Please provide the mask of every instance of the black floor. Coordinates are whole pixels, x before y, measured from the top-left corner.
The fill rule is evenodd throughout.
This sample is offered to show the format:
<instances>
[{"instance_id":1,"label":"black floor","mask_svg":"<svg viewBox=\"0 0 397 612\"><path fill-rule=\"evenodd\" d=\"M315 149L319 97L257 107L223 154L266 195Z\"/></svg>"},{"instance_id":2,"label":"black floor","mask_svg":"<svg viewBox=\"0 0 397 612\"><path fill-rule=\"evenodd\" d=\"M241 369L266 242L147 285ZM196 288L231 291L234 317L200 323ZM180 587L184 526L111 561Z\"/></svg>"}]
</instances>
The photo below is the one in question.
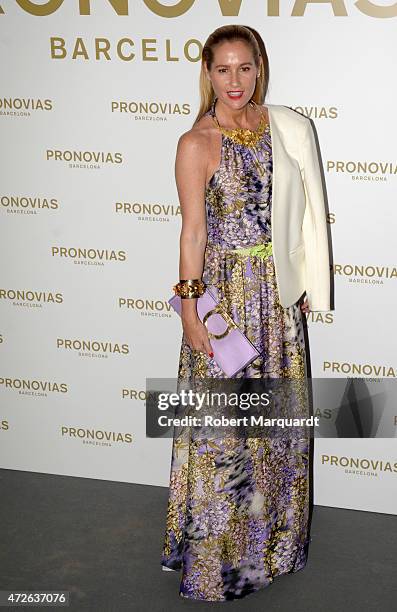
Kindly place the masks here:
<instances>
[{"instance_id":1,"label":"black floor","mask_svg":"<svg viewBox=\"0 0 397 612\"><path fill-rule=\"evenodd\" d=\"M397 566L397 520L396 516L314 506L308 562L303 571L279 577L268 587L243 599L230 602L209 602L189 601L179 596L179 577L177 573L161 571L160 561L168 490L165 488L0 469L0 590L70 590L71 604L66 610L102 612L137 611L212 610L216 608L270 612L317 612L320 607L328 612L394 612L397 608L396 578Z\"/></svg>"}]
</instances>

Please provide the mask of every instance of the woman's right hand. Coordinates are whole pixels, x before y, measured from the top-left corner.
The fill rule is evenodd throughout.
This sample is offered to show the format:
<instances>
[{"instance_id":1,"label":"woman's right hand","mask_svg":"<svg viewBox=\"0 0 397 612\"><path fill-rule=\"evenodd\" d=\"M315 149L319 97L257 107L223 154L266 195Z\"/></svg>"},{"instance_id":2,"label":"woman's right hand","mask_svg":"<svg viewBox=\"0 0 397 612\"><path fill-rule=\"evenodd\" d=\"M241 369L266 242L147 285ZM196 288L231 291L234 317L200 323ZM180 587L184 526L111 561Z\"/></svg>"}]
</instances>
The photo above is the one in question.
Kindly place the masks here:
<instances>
[{"instance_id":1,"label":"woman's right hand","mask_svg":"<svg viewBox=\"0 0 397 612\"><path fill-rule=\"evenodd\" d=\"M206 327L197 316L196 319L182 320L184 336L187 343L191 349L200 351L206 353L211 359L213 356L213 352L208 335L208 332Z\"/></svg>"}]
</instances>

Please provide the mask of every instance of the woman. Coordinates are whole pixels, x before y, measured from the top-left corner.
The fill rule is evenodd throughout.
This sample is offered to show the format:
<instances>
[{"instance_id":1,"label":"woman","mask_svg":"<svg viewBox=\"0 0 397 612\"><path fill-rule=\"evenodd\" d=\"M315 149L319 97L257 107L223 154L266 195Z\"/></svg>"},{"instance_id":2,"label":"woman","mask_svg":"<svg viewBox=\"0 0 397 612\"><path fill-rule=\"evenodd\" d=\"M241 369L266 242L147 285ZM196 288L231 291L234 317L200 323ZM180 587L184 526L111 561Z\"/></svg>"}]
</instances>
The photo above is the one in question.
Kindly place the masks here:
<instances>
[{"instance_id":1,"label":"woman","mask_svg":"<svg viewBox=\"0 0 397 612\"><path fill-rule=\"evenodd\" d=\"M260 357L238 373L237 378L288 379L307 381L306 358L302 311L329 310L329 265L325 211L318 160L310 120L281 105L262 105L267 89L269 71L265 46L253 29L229 24L212 32L203 48L200 81L201 105L194 127L179 138L176 160L176 178L182 213L182 229L180 241L180 282L176 287L181 299L183 332L177 381L225 377L214 358L207 329L197 316L196 302L206 284L216 287L219 297L241 330L260 351ZM294 440L279 438L220 440L214 446L199 441L185 428L180 436L174 434L166 531L162 560L163 569L181 570L180 594L188 598L212 601L235 600L270 584L276 575L300 571L307 561L309 500L309 435Z\"/></svg>"}]
</instances>

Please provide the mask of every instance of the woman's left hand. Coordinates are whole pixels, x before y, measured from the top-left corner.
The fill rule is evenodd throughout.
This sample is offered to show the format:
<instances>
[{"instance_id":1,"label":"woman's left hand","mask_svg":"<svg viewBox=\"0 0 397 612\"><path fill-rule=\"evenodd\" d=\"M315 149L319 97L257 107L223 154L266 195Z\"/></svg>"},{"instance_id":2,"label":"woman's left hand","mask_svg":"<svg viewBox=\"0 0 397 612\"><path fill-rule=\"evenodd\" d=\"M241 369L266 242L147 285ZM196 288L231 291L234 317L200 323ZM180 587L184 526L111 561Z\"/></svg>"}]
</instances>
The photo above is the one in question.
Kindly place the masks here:
<instances>
[{"instance_id":1,"label":"woman's left hand","mask_svg":"<svg viewBox=\"0 0 397 612\"><path fill-rule=\"evenodd\" d=\"M309 303L308 302L307 298L305 298L303 303L301 304L301 308L302 312L307 313L311 312L310 311Z\"/></svg>"}]
</instances>

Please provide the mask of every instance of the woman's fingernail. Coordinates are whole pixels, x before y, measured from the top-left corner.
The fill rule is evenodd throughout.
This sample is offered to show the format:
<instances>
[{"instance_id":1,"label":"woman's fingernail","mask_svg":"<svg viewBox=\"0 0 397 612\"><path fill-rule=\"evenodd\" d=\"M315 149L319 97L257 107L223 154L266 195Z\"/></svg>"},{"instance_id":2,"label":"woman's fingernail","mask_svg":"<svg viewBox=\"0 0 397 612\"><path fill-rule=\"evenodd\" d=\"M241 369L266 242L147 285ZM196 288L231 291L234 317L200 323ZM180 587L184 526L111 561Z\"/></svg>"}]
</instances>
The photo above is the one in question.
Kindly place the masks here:
<instances>
[{"instance_id":1,"label":"woman's fingernail","mask_svg":"<svg viewBox=\"0 0 397 612\"><path fill-rule=\"evenodd\" d=\"M211 358L215 355L214 354L213 352L210 352L209 355Z\"/></svg>"}]
</instances>

